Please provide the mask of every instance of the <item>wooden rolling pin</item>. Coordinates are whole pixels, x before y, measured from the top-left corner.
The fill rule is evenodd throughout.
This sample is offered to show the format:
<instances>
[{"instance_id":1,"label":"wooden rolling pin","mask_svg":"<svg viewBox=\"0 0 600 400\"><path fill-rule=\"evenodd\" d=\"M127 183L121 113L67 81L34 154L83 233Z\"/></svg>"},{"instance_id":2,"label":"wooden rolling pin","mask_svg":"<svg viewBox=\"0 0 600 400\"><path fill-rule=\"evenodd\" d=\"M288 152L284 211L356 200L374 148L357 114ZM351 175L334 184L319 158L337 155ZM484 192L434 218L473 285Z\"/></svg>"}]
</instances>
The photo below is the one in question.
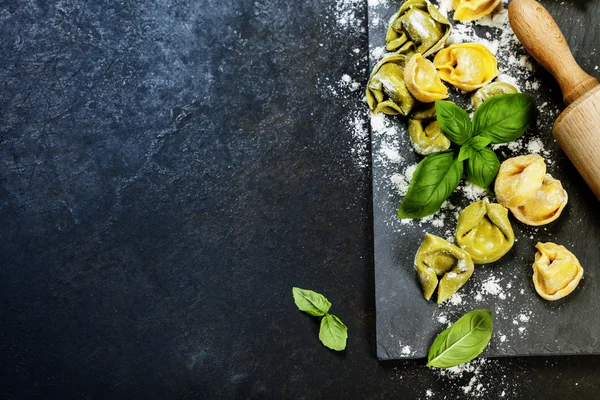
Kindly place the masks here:
<instances>
[{"instance_id":1,"label":"wooden rolling pin","mask_svg":"<svg viewBox=\"0 0 600 400\"><path fill-rule=\"evenodd\" d=\"M512 0L508 8L509 21L514 32L527 51L545 68L550 72L560 85L565 103L568 107L561 113L555 122L552 133L555 138L596 196L600 201L600 88L598 80L583 71L572 56L567 43L557 24L545 8L534 0Z\"/></svg>"}]
</instances>

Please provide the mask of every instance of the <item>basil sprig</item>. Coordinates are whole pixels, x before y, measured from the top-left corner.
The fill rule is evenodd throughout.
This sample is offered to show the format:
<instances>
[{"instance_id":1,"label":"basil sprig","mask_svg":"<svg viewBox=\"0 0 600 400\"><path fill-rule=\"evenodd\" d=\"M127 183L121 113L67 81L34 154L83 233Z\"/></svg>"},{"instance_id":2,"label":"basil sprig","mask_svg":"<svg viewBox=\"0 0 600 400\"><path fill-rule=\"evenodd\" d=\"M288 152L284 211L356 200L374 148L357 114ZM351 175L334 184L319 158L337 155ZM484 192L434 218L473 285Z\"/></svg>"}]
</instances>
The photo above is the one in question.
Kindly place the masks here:
<instances>
[{"instance_id":1,"label":"basil sprig","mask_svg":"<svg viewBox=\"0 0 600 400\"><path fill-rule=\"evenodd\" d=\"M398 213L398 218L421 218L435 213L458 185L463 173L463 163L458 161L454 151L446 151L448 152L435 153L428 156L419 163L414 173L408 190L403 201L400 206Z\"/></svg>"},{"instance_id":2,"label":"basil sprig","mask_svg":"<svg viewBox=\"0 0 600 400\"><path fill-rule=\"evenodd\" d=\"M341 320L336 316L328 313L331 303L322 295L314 291L293 287L292 292L295 303L300 310L312 316L322 317L320 326L319 339L325 346L333 350L340 351L345 349L348 336L347 332L348 330Z\"/></svg>"},{"instance_id":3,"label":"basil sprig","mask_svg":"<svg viewBox=\"0 0 600 400\"><path fill-rule=\"evenodd\" d=\"M450 368L471 361L482 353L488 344L492 336L493 320L491 312L487 310L474 310L469 312L456 321L453 325L440 333L436 338L430 348L428 355L428 361L427 366L431 366L439 368Z\"/></svg>"},{"instance_id":4,"label":"basil sprig","mask_svg":"<svg viewBox=\"0 0 600 400\"><path fill-rule=\"evenodd\" d=\"M472 122L466 112L452 102L439 100L435 103L437 119L441 129L451 142L459 146L445 152L428 155L418 164L405 197L398 210L398 218L420 218L433 214L438 211L443 203L457 187L463 174L463 161L467 162L466 171L470 180L480 187L487 188L492 184L499 170L500 162L497 156L488 146L492 144L506 143L518 139L535 120L535 102L532 96L522 93L496 95L488 99L476 110Z\"/></svg>"}]
</instances>

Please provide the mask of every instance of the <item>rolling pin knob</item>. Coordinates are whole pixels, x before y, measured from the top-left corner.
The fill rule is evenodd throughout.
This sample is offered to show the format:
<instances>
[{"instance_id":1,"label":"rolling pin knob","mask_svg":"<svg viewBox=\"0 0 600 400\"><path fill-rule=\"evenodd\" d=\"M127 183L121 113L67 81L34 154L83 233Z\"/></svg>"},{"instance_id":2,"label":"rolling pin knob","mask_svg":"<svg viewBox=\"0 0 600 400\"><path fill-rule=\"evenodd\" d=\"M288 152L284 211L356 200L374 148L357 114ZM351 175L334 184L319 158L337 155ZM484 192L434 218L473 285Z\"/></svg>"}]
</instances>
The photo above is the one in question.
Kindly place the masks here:
<instances>
[{"instance_id":1,"label":"rolling pin knob","mask_svg":"<svg viewBox=\"0 0 600 400\"><path fill-rule=\"evenodd\" d=\"M551 73L561 87L565 104L569 105L588 91L599 85L599 81L582 70L575 60L562 33L553 18L543 6L534 0L514 0L509 4L508 11L510 24L516 36L530 54L547 70Z\"/></svg>"}]
</instances>

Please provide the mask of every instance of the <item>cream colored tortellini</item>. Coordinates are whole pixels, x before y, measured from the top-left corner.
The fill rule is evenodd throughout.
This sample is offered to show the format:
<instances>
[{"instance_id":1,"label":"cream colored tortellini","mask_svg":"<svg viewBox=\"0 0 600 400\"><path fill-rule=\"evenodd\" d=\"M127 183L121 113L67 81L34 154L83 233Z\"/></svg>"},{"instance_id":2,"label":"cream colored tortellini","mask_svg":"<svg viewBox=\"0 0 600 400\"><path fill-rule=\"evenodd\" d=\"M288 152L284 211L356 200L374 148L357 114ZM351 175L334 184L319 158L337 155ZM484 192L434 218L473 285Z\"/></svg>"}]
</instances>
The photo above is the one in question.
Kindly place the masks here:
<instances>
[{"instance_id":1,"label":"cream colored tortellini","mask_svg":"<svg viewBox=\"0 0 600 400\"><path fill-rule=\"evenodd\" d=\"M463 22L476 20L492 13L496 7L500 4L500 0L452 0L452 7L455 11L454 15L454 19Z\"/></svg>"},{"instance_id":2,"label":"cream colored tortellini","mask_svg":"<svg viewBox=\"0 0 600 400\"><path fill-rule=\"evenodd\" d=\"M521 206L527 203L536 193L542 186L546 172L546 166L543 158L535 154L510 158L504 161L501 165L495 181L495 192L498 202L505 207L510 208Z\"/></svg>"},{"instance_id":3,"label":"cream colored tortellini","mask_svg":"<svg viewBox=\"0 0 600 400\"><path fill-rule=\"evenodd\" d=\"M536 247L538 251L535 256L535 261L533 265L533 282L536 290L541 297L547 300L557 300L566 296L574 290L580 281L583 275L583 269L575 255L568 250L563 246L554 244L555 243L538 243Z\"/></svg>"},{"instance_id":4,"label":"cream colored tortellini","mask_svg":"<svg viewBox=\"0 0 600 400\"><path fill-rule=\"evenodd\" d=\"M435 108L435 104L425 105L426 108L415 111L410 117L408 124L408 131L411 142L415 151L419 154L426 155L447 150L451 144L450 140L444 135L436 118Z\"/></svg>"},{"instance_id":5,"label":"cream colored tortellini","mask_svg":"<svg viewBox=\"0 0 600 400\"><path fill-rule=\"evenodd\" d=\"M538 191L522 205L517 207L511 208L513 215L522 222L528 225L537 226L547 224L555 220L560 216L568 201L568 197L567 193L562 186L561 182L553 178L550 174L545 174L542 185Z\"/></svg>"},{"instance_id":6,"label":"cream colored tortellini","mask_svg":"<svg viewBox=\"0 0 600 400\"><path fill-rule=\"evenodd\" d=\"M498 260L510 250L514 243L514 234L508 216L508 210L499 204L490 204L488 200L484 199L476 202L465 208L459 215L456 233L456 242L458 246L468 253L475 264L484 264L493 262Z\"/></svg>"},{"instance_id":7,"label":"cream colored tortellini","mask_svg":"<svg viewBox=\"0 0 600 400\"><path fill-rule=\"evenodd\" d=\"M497 61L493 54L483 44L469 43L451 45L439 51L434 58L434 65L439 70L440 78L461 90L471 92L484 86L493 80L498 74Z\"/></svg>"},{"instance_id":8,"label":"cream colored tortellini","mask_svg":"<svg viewBox=\"0 0 600 400\"><path fill-rule=\"evenodd\" d=\"M456 246L439 237L430 234L426 234L425 238L418 250L415 259L415 266L425 299L429 301L437 286L437 303L440 304L445 301L458 291L467 281L473 273L474 265L472 260L468 253Z\"/></svg>"},{"instance_id":9,"label":"cream colored tortellini","mask_svg":"<svg viewBox=\"0 0 600 400\"><path fill-rule=\"evenodd\" d=\"M405 54L409 56L415 53L421 53L425 57L436 52L444 46L451 30L451 26L447 18L440 13L435 6L425 0L407 0L392 18L391 23L386 36L386 49L401 54Z\"/></svg>"},{"instance_id":10,"label":"cream colored tortellini","mask_svg":"<svg viewBox=\"0 0 600 400\"><path fill-rule=\"evenodd\" d=\"M409 91L419 102L429 103L449 97L447 87L443 84L433 63L418 53L412 56L405 66L404 75L405 81Z\"/></svg>"},{"instance_id":11,"label":"cream colored tortellini","mask_svg":"<svg viewBox=\"0 0 600 400\"><path fill-rule=\"evenodd\" d=\"M476 109L486 100L491 97L502 94L511 94L518 93L518 89L512 85L504 82L493 82L477 90L472 97L472 101L474 109Z\"/></svg>"},{"instance_id":12,"label":"cream colored tortellini","mask_svg":"<svg viewBox=\"0 0 600 400\"><path fill-rule=\"evenodd\" d=\"M404 79L404 69L407 59L404 55L391 54L383 58L374 68L367 84L366 95L369 108L375 113L381 112L390 115L396 115L400 114L406 116L412 109L416 102L414 98L409 92Z\"/></svg>"}]
</instances>

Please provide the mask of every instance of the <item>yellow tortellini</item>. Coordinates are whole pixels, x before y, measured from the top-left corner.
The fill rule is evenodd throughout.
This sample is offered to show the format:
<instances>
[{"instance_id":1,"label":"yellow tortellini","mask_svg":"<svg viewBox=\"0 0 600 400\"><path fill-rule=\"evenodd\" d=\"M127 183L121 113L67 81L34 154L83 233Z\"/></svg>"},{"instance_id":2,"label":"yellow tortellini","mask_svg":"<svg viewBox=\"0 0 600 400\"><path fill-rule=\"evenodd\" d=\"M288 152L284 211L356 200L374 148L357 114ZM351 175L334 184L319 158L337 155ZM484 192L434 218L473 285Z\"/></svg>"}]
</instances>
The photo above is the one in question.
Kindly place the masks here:
<instances>
[{"instance_id":1,"label":"yellow tortellini","mask_svg":"<svg viewBox=\"0 0 600 400\"><path fill-rule=\"evenodd\" d=\"M533 282L536 290L541 297L547 300L557 300L566 296L574 290L580 281L583 275L583 269L575 255L568 250L563 246L554 244L555 243L538 243L536 247L538 251L535 256L535 261L533 265Z\"/></svg>"},{"instance_id":2,"label":"yellow tortellini","mask_svg":"<svg viewBox=\"0 0 600 400\"><path fill-rule=\"evenodd\" d=\"M434 59L434 65L439 70L440 78L461 90L471 92L484 86L493 80L498 74L497 61L493 54L483 44L469 43L455 44L441 50L437 54Z\"/></svg>"},{"instance_id":3,"label":"yellow tortellini","mask_svg":"<svg viewBox=\"0 0 600 400\"><path fill-rule=\"evenodd\" d=\"M508 216L508 210L504 207L498 204L490 204L488 200L484 199L476 202L465 208L459 215L456 233L456 242L458 246L468 253L475 264L484 264L493 262L498 260L510 250L514 243L514 234Z\"/></svg>"},{"instance_id":4,"label":"yellow tortellini","mask_svg":"<svg viewBox=\"0 0 600 400\"><path fill-rule=\"evenodd\" d=\"M451 26L447 18L440 13L435 6L425 0L407 0L392 18L391 23L386 36L386 49L401 54L405 54L409 56L415 53L421 53L426 57L442 48L445 44L451 30Z\"/></svg>"},{"instance_id":5,"label":"yellow tortellini","mask_svg":"<svg viewBox=\"0 0 600 400\"><path fill-rule=\"evenodd\" d=\"M511 94L518 93L517 88L510 84L503 82L492 82L476 91L472 98L473 107L476 109L486 100L491 97L502 94Z\"/></svg>"},{"instance_id":6,"label":"yellow tortellini","mask_svg":"<svg viewBox=\"0 0 600 400\"><path fill-rule=\"evenodd\" d=\"M500 0L452 0L452 7L455 11L454 15L454 19L463 22L476 20L492 13L496 7L500 4Z\"/></svg>"},{"instance_id":7,"label":"yellow tortellini","mask_svg":"<svg viewBox=\"0 0 600 400\"><path fill-rule=\"evenodd\" d=\"M504 206L511 209L526 204L529 199L531 199L542 186L546 172L546 166L543 158L535 154L510 158L504 161L501 165L495 181L495 191L496 197L499 203Z\"/></svg>"},{"instance_id":8,"label":"yellow tortellini","mask_svg":"<svg viewBox=\"0 0 600 400\"><path fill-rule=\"evenodd\" d=\"M406 116L412 109L416 102L414 98L409 92L404 79L404 69L407 60L405 55L391 54L381 60L374 68L367 84L366 95L369 108L375 113L382 112L389 115L395 115L400 114Z\"/></svg>"},{"instance_id":9,"label":"yellow tortellini","mask_svg":"<svg viewBox=\"0 0 600 400\"><path fill-rule=\"evenodd\" d=\"M408 122L408 131L410 139L414 149L418 154L425 155L446 150L450 147L451 143L441 130L440 126L436 119L435 104L426 105L424 109L420 109L412 114Z\"/></svg>"},{"instance_id":10,"label":"yellow tortellini","mask_svg":"<svg viewBox=\"0 0 600 400\"><path fill-rule=\"evenodd\" d=\"M418 53L411 57L405 67L404 74L405 81L409 91L419 102L430 103L439 100L444 99L448 97L448 89L442 82L435 67L432 62L422 56Z\"/></svg>"},{"instance_id":11,"label":"yellow tortellini","mask_svg":"<svg viewBox=\"0 0 600 400\"><path fill-rule=\"evenodd\" d=\"M415 259L415 266L425 299L429 301L437 286L437 303L440 304L445 301L458 291L467 281L473 273L474 265L470 255L463 250L441 238L430 234L426 234L425 238L418 250Z\"/></svg>"},{"instance_id":12,"label":"yellow tortellini","mask_svg":"<svg viewBox=\"0 0 600 400\"><path fill-rule=\"evenodd\" d=\"M553 178L550 174L545 174L542 185L536 193L522 205L517 207L511 208L513 215L522 222L528 225L537 226L547 224L555 220L560 216L568 201L568 197L567 193L562 186L561 182Z\"/></svg>"}]
</instances>

